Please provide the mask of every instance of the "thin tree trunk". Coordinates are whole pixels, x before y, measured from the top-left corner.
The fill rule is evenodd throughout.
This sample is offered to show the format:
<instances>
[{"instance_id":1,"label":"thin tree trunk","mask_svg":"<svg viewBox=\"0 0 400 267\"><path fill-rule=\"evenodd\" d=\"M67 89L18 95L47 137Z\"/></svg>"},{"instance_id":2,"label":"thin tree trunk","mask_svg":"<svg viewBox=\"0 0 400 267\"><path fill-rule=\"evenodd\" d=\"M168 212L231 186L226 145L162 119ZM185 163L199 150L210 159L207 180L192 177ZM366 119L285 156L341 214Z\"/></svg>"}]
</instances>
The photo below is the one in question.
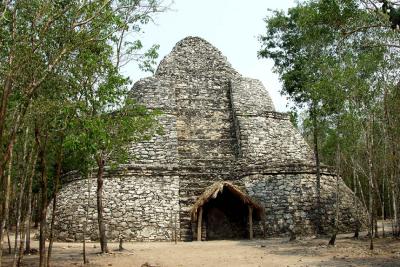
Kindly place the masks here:
<instances>
[{"instance_id":1,"label":"thin tree trunk","mask_svg":"<svg viewBox=\"0 0 400 267\"><path fill-rule=\"evenodd\" d=\"M12 251L11 240L10 242L10 237L9 233L10 235L11 224L10 220L8 220L7 233L8 253L9 254L11 255Z\"/></svg>"},{"instance_id":2,"label":"thin tree trunk","mask_svg":"<svg viewBox=\"0 0 400 267\"><path fill-rule=\"evenodd\" d=\"M26 214L24 220L24 227L25 229L24 236L21 240L20 250L22 249L23 251L23 244L21 243L25 242L25 254L29 254L31 250L31 240L30 236L31 232L30 230L32 217L32 187L33 177L35 174L35 168L38 156L39 149L35 149L35 150L31 152L34 153L33 159L31 165L30 163L30 167L28 175L28 192L27 203L28 205ZM20 264L22 260L23 256L24 253L20 253L18 259L18 263Z\"/></svg>"},{"instance_id":3,"label":"thin tree trunk","mask_svg":"<svg viewBox=\"0 0 400 267\"><path fill-rule=\"evenodd\" d=\"M27 213L25 217L25 254L29 254L31 250L30 243L30 232L32 217L32 210L33 198L32 189L33 179L35 172L35 167L37 162L38 154L39 150L37 148L34 154L34 158L31 165L28 182L28 193L27 202L28 206L27 209Z\"/></svg>"},{"instance_id":4,"label":"thin tree trunk","mask_svg":"<svg viewBox=\"0 0 400 267\"><path fill-rule=\"evenodd\" d=\"M17 267L21 266L22 260L23 251L24 247L24 236L26 232L25 225L26 224L22 224L21 227L21 233L19 245L18 252L18 256L16 261L16 265Z\"/></svg>"},{"instance_id":5,"label":"thin tree trunk","mask_svg":"<svg viewBox=\"0 0 400 267\"><path fill-rule=\"evenodd\" d=\"M392 234L393 236L394 230L393 219L392 208L391 210L392 206L392 201L391 194L391 190L388 190L392 188L389 187L387 191L388 207L388 211L387 215L390 219Z\"/></svg>"},{"instance_id":6,"label":"thin tree trunk","mask_svg":"<svg viewBox=\"0 0 400 267\"><path fill-rule=\"evenodd\" d=\"M34 218L34 227L36 230L39 226L39 218L40 220L39 211L39 194L37 193L36 192L33 196L33 206L32 210Z\"/></svg>"},{"instance_id":7,"label":"thin tree trunk","mask_svg":"<svg viewBox=\"0 0 400 267\"><path fill-rule=\"evenodd\" d=\"M384 161L384 174L382 180L382 200L381 204L382 222L382 236L384 239L385 235L385 196L385 189L387 173L387 168L386 161ZM385 135L384 154L385 158L386 157L387 151L386 147L387 143L386 139L386 134ZM386 130L384 131L386 132Z\"/></svg>"},{"instance_id":8,"label":"thin tree trunk","mask_svg":"<svg viewBox=\"0 0 400 267\"><path fill-rule=\"evenodd\" d=\"M41 267L45 267L46 265L46 246L45 242L46 238L46 226L47 204L48 201L47 196L47 170L45 156L44 154L41 158L42 173L41 184L41 195L40 216L40 227L39 231L40 233L39 244L40 258L40 262L39 266Z\"/></svg>"},{"instance_id":9,"label":"thin tree trunk","mask_svg":"<svg viewBox=\"0 0 400 267\"><path fill-rule=\"evenodd\" d=\"M369 212L370 218L369 222L370 234L370 250L373 250L374 246L373 242L374 222L373 200L373 169L372 156L373 138L372 127L371 122L368 122L369 126L367 130L367 135L368 163L369 193Z\"/></svg>"},{"instance_id":10,"label":"thin tree trunk","mask_svg":"<svg viewBox=\"0 0 400 267\"><path fill-rule=\"evenodd\" d=\"M399 218L400 212L400 210L397 206L397 211L396 209L397 215L397 232L396 236L399 237L400 237L400 222ZM396 194L398 201L400 198L399 187L400 181L400 177L399 177L397 182L396 185L395 192L397 192L397 196ZM397 174L398 176L398 173Z\"/></svg>"},{"instance_id":11,"label":"thin tree trunk","mask_svg":"<svg viewBox=\"0 0 400 267\"><path fill-rule=\"evenodd\" d=\"M26 128L23 149L23 155L22 159L23 163L23 168L21 168L25 171L20 175L22 176L17 203L17 208L16 212L17 212L16 218L15 239L14 250L13 267L15 267L17 264L18 255L19 251L18 246L20 242L18 241L21 237L22 233L20 234L20 228L22 208L22 204L23 196L25 192L25 186L28 174L29 168L29 164L32 158L33 148L28 158L27 151L27 144L28 138L29 128Z\"/></svg>"},{"instance_id":12,"label":"thin tree trunk","mask_svg":"<svg viewBox=\"0 0 400 267\"><path fill-rule=\"evenodd\" d=\"M336 237L338 232L339 216L339 199L340 201L339 192L339 184L340 166L340 146L338 141L337 148L337 155L336 166L337 164L336 171L336 189L335 214L335 218L334 231L329 242L329 245L334 246L336 241Z\"/></svg>"},{"instance_id":13,"label":"thin tree trunk","mask_svg":"<svg viewBox=\"0 0 400 267\"><path fill-rule=\"evenodd\" d=\"M382 238L385 238L385 203L383 200L381 208L382 217L381 215L382 221ZM384 201L384 196L383 199ZM383 191L382 193L384 193Z\"/></svg>"},{"instance_id":14,"label":"thin tree trunk","mask_svg":"<svg viewBox=\"0 0 400 267\"><path fill-rule=\"evenodd\" d=\"M88 222L90 203L90 198L91 184L92 172L90 172L90 174L87 178L87 185L88 195L86 207L85 221L83 227L83 263L88 265L89 261L86 254L86 235Z\"/></svg>"},{"instance_id":15,"label":"thin tree trunk","mask_svg":"<svg viewBox=\"0 0 400 267\"><path fill-rule=\"evenodd\" d=\"M399 213L398 200L398 182L396 181L396 177L397 173L395 164L393 164L393 166L391 174L391 186L392 202L393 222L393 236L397 237L400 236L400 231L399 222L400 224L399 216L398 211ZM395 153L393 151L393 157Z\"/></svg>"},{"instance_id":16,"label":"thin tree trunk","mask_svg":"<svg viewBox=\"0 0 400 267\"><path fill-rule=\"evenodd\" d=\"M46 226L47 204L48 200L47 195L47 167L46 156L47 134L41 142L40 137L40 133L38 128L36 128L35 133L36 141L38 146L39 152L38 156L39 158L41 170L41 175L40 188L41 193L40 212L39 210L40 216L39 243L39 267L46 267L46 246L45 242L46 238Z\"/></svg>"},{"instance_id":17,"label":"thin tree trunk","mask_svg":"<svg viewBox=\"0 0 400 267\"><path fill-rule=\"evenodd\" d=\"M393 130L397 127L393 121L389 113L388 102L388 89L386 86L384 89L384 116L386 121L385 141L385 145L390 146L391 156L391 163L392 161L390 172L390 192L392 195L392 204L393 212L392 217L393 215L392 222L393 227L392 234L395 236L400 234L399 223L398 216L397 197L396 193L398 193L398 181L395 180L397 172L398 164L396 159L397 151L396 147L398 144L395 139L394 134L389 130ZM398 91L399 86L395 87Z\"/></svg>"},{"instance_id":18,"label":"thin tree trunk","mask_svg":"<svg viewBox=\"0 0 400 267\"><path fill-rule=\"evenodd\" d=\"M316 111L315 105L313 105L311 114L313 123L313 134L314 152L316 168L316 182L317 204L317 208L316 206L317 214L316 225L317 230L317 234L323 234L324 232L322 225L321 199L321 184L320 163L319 155L318 140L318 127Z\"/></svg>"},{"instance_id":19,"label":"thin tree trunk","mask_svg":"<svg viewBox=\"0 0 400 267\"><path fill-rule=\"evenodd\" d=\"M367 209L367 205L366 200L363 189L362 190L362 186L360 180L360 178L359 180L357 176L357 178L358 186L360 190L361 197L363 205L365 208L366 209ZM369 213L369 210L366 211Z\"/></svg>"},{"instance_id":20,"label":"thin tree trunk","mask_svg":"<svg viewBox=\"0 0 400 267\"><path fill-rule=\"evenodd\" d=\"M5 150L2 154L0 160L0 181L4 181L5 170L6 166L12 161L12 156L13 150L17 135L17 131L19 128L21 121L21 114L19 114L16 110L16 114L14 117L14 124L8 139L8 143L5 146ZM5 189L7 189L6 186ZM4 208L3 211L4 213Z\"/></svg>"},{"instance_id":21,"label":"thin tree trunk","mask_svg":"<svg viewBox=\"0 0 400 267\"><path fill-rule=\"evenodd\" d=\"M373 208L373 200L372 193L373 187L371 182L369 179L369 193L368 191L369 197L369 229L370 245L370 249L373 250L373 246L374 228L374 218L373 213L374 215ZM370 175L372 175L371 173ZM369 178L370 180L370 177Z\"/></svg>"},{"instance_id":22,"label":"thin tree trunk","mask_svg":"<svg viewBox=\"0 0 400 267\"><path fill-rule=\"evenodd\" d=\"M50 263L54 238L54 225L56 214L57 200L57 196L58 194L61 175L61 171L63 156L63 149L62 147L63 139L61 139L60 142L61 145L59 149L59 154L57 160L56 174L54 184L54 190L53 199L52 212L50 230L49 243L48 247L47 262L47 267L50 267Z\"/></svg>"},{"instance_id":23,"label":"thin tree trunk","mask_svg":"<svg viewBox=\"0 0 400 267\"><path fill-rule=\"evenodd\" d=\"M52 253L52 249L54 237L53 233L54 229L54 225L55 217L57 202L57 197L56 193L55 193L53 198L51 219L50 228L50 232L48 248L47 253L47 267L50 267L50 262Z\"/></svg>"},{"instance_id":24,"label":"thin tree trunk","mask_svg":"<svg viewBox=\"0 0 400 267\"><path fill-rule=\"evenodd\" d=\"M100 156L97 160L98 167L97 178L97 208L98 218L99 236L101 248L101 252L103 253L107 253L109 252L107 244L107 241L105 225L103 217L103 186L104 180L103 182L104 166L104 159Z\"/></svg>"},{"instance_id":25,"label":"thin tree trunk","mask_svg":"<svg viewBox=\"0 0 400 267\"><path fill-rule=\"evenodd\" d=\"M5 194L4 201L4 205L2 209L2 213L3 213L0 219L0 267L1 267L2 258L3 244L3 230L5 227L8 220L10 199L11 192L11 176L12 164L13 148L12 146L10 153L10 158L8 164L8 171L6 179L4 188Z\"/></svg>"},{"instance_id":26,"label":"thin tree trunk","mask_svg":"<svg viewBox=\"0 0 400 267\"><path fill-rule=\"evenodd\" d=\"M397 208L397 201L395 192L394 187L393 185L392 188L392 198L393 216L393 223L394 227L393 234L395 236L397 236L398 229L398 225Z\"/></svg>"},{"instance_id":27,"label":"thin tree trunk","mask_svg":"<svg viewBox=\"0 0 400 267\"><path fill-rule=\"evenodd\" d=\"M359 208L357 200L357 178L358 180L356 169L357 168L353 167L353 182L354 200L354 204L356 216L355 227L354 238L358 239L359 237L359 228L360 221L359 216L359 212L358 210ZM354 160L351 161L354 162ZM354 166L354 163L353 164Z\"/></svg>"}]
</instances>

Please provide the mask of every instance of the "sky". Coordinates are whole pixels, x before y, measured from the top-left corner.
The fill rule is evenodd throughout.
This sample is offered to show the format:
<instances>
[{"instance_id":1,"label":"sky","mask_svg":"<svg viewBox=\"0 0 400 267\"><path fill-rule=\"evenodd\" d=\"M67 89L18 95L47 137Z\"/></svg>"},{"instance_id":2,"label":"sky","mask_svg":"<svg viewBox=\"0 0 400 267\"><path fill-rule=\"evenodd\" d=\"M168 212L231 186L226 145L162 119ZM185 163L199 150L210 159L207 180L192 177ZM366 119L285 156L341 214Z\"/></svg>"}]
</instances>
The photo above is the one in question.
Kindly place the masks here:
<instances>
[{"instance_id":1,"label":"sky","mask_svg":"<svg viewBox=\"0 0 400 267\"><path fill-rule=\"evenodd\" d=\"M206 40L219 49L237 71L244 76L261 80L272 98L277 111L283 112L288 111L288 100L280 94L281 84L277 75L273 73L273 61L257 58L257 51L262 47L257 37L265 32L265 24L263 20L269 13L269 9L286 10L295 5L295 0L281 0L277 1L263 0L174 0L169 11L157 14L153 23L145 26L141 39L144 47L150 47L154 44L160 44L158 63L170 52L177 42L188 36L197 36ZM134 81L144 77L151 76L151 73L142 72L133 63L123 71ZM164 0L166 4L168 0Z\"/></svg>"}]
</instances>

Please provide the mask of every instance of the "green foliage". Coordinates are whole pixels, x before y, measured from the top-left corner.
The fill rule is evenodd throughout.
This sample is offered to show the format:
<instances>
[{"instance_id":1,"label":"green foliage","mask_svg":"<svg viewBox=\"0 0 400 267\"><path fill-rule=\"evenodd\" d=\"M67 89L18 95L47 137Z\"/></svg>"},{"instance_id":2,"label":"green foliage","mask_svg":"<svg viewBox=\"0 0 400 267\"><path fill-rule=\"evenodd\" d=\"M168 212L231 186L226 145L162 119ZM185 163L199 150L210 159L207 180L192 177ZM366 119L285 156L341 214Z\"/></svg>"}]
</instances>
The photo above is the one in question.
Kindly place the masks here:
<instances>
[{"instance_id":1,"label":"green foliage","mask_svg":"<svg viewBox=\"0 0 400 267\"><path fill-rule=\"evenodd\" d=\"M128 95L130 80L122 75L120 70L123 64L133 61L147 71L152 71L159 46L155 45L145 52L140 39L144 25L151 22L153 14L165 10L160 0L109 0L79 1L21 0L19 1L1 1L0 6L0 166L0 195L3 196L4 169L10 158L10 147L14 152L12 171L14 181L17 185L23 176L28 174L27 162L23 164L25 151L37 151L34 135L35 131L40 135L38 139L45 149L45 158L50 193L54 189L52 183L56 174L56 166L59 155L64 155L62 159L63 171L78 170L85 176L96 164L96 158L108 159L110 165L125 162L129 143L148 139L157 133L162 133L156 117L161 113L156 110L150 110L129 100ZM33 185L33 192L38 193L41 185L36 174ZM21 129L29 129L29 135L25 135ZM41 171L38 164L35 168L35 174Z\"/></svg>"},{"instance_id":2,"label":"green foliage","mask_svg":"<svg viewBox=\"0 0 400 267\"><path fill-rule=\"evenodd\" d=\"M363 36L355 37L350 40L344 39L343 35L347 28L358 27L360 21L368 20L368 13L358 8L357 1L343 0L341 1L309 1L290 9L287 14L280 11L273 12L271 16L266 19L267 29L266 34L260 37L263 46L259 53L260 57L270 58L274 61L276 72L280 74L283 84L282 93L289 95L291 99L301 106L308 106L313 105L322 112L332 113L340 110L349 84L360 83L364 81L368 84L368 79L374 72L383 56L382 48L364 49L362 40L367 37Z\"/></svg>"},{"instance_id":3,"label":"green foliage","mask_svg":"<svg viewBox=\"0 0 400 267\"><path fill-rule=\"evenodd\" d=\"M290 119L290 120L292 124L295 128L299 128L299 118L298 113L294 110L289 113Z\"/></svg>"},{"instance_id":4,"label":"green foliage","mask_svg":"<svg viewBox=\"0 0 400 267\"><path fill-rule=\"evenodd\" d=\"M382 10L383 12L388 14L389 18L388 20L391 22L391 28L395 30L400 28L400 7L398 7L396 8L393 3L387 0L383 0L380 2L383 2L382 6Z\"/></svg>"},{"instance_id":5,"label":"green foliage","mask_svg":"<svg viewBox=\"0 0 400 267\"><path fill-rule=\"evenodd\" d=\"M399 173L399 159L395 151L398 147L396 139L400 141L398 116L399 112L394 95L398 95L399 51L398 41L400 32L392 29L396 12L400 9L389 9L389 1L335 0L309 0L298 4L286 12L274 11L265 19L266 31L260 38L262 46L258 56L274 60L275 70L281 77L283 84L282 93L288 95L306 115L300 127L307 140L314 142L313 133L317 134L318 146L324 163L335 166L339 152L342 160L340 168L343 178L353 177L354 171L361 177L361 182L364 192L368 186L369 156L373 162L373 174L377 184L385 179L388 187L388 181ZM396 195L399 189L392 180L391 188ZM376 194L379 195L380 184ZM312 124L315 119L317 125Z\"/></svg>"}]
</instances>

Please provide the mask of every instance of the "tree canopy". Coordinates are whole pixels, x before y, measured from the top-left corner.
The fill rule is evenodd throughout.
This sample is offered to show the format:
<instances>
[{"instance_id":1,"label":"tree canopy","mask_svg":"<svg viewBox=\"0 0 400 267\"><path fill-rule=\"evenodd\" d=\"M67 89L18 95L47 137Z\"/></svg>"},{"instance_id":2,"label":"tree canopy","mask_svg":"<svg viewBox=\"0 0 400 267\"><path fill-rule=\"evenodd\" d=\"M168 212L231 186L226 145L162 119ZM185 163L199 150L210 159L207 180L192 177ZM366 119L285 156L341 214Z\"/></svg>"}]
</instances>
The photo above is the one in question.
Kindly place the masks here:
<instances>
[{"instance_id":1,"label":"tree canopy","mask_svg":"<svg viewBox=\"0 0 400 267\"><path fill-rule=\"evenodd\" d=\"M46 266L44 235L48 202L49 197L55 202L62 174L73 169L80 171L84 177L101 163L111 165L124 162L129 144L149 138L161 130L156 121L160 111L150 110L132 101L127 95L131 82L120 70L127 63L133 61L146 71L152 71L157 55L158 44L145 51L141 42L142 27L152 21L154 14L165 11L167 7L159 0L126 0L64 1L21 0L17 1L1 1L0 6L0 201L0 239L3 240L3 230L6 224L24 224L31 215L30 202L23 205L22 196L25 191L31 193L34 187L40 195L40 207L36 207L40 218L40 266ZM18 215L11 212L9 208L12 203L21 203ZM48 260L50 259L52 239L50 240ZM19 262L23 254L19 252ZM27 161L21 165L21 159Z\"/></svg>"},{"instance_id":2,"label":"tree canopy","mask_svg":"<svg viewBox=\"0 0 400 267\"><path fill-rule=\"evenodd\" d=\"M260 57L273 59L275 71L279 74L283 84L282 93L288 95L295 104L295 108L304 114L302 126L303 133L316 145L316 155L321 154L323 162L335 166L348 184L355 183L355 174L364 178L361 184L375 196L366 201L370 206L370 214L376 213L372 206L380 205L384 207L380 215L391 210L395 214L399 213L397 203L399 199L399 170L398 165L399 159L395 151L398 146L395 140L399 140L398 108L393 105L398 94L399 54L399 36L398 18L399 4L391 1L338 0L333 1L323 0L310 0L301 2L286 12L274 11L265 19L266 31L260 36L261 48L258 53ZM388 196L381 193L382 185L393 196L392 207L387 202ZM379 164L383 160L391 163ZM341 161L338 167L338 154Z\"/></svg>"}]
</instances>

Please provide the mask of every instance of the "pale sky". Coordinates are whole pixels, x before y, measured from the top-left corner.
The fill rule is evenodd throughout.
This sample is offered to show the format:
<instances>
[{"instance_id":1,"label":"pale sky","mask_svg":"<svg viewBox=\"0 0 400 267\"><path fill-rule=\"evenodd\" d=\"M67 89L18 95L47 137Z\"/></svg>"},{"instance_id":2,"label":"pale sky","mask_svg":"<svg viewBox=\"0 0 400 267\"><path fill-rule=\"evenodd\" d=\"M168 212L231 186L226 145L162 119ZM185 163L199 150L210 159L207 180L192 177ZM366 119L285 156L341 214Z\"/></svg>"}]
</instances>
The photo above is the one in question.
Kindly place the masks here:
<instances>
[{"instance_id":1,"label":"pale sky","mask_svg":"<svg viewBox=\"0 0 400 267\"><path fill-rule=\"evenodd\" d=\"M295 5L295 0L282 0L278 1L260 0L174 0L170 11L158 14L155 18L155 24L146 25L142 39L144 46L148 47L156 43L160 45L158 62L168 54L177 42L188 36L197 36L206 40L216 47L224 54L235 69L245 76L261 80L272 98L277 111L287 111L287 99L280 95L281 84L277 75L272 72L273 62L257 58L257 51L261 48L257 37L265 32L265 24L263 20L269 13L267 9L276 9L285 10ZM124 72L134 81L152 74L144 73L130 65Z\"/></svg>"}]
</instances>

